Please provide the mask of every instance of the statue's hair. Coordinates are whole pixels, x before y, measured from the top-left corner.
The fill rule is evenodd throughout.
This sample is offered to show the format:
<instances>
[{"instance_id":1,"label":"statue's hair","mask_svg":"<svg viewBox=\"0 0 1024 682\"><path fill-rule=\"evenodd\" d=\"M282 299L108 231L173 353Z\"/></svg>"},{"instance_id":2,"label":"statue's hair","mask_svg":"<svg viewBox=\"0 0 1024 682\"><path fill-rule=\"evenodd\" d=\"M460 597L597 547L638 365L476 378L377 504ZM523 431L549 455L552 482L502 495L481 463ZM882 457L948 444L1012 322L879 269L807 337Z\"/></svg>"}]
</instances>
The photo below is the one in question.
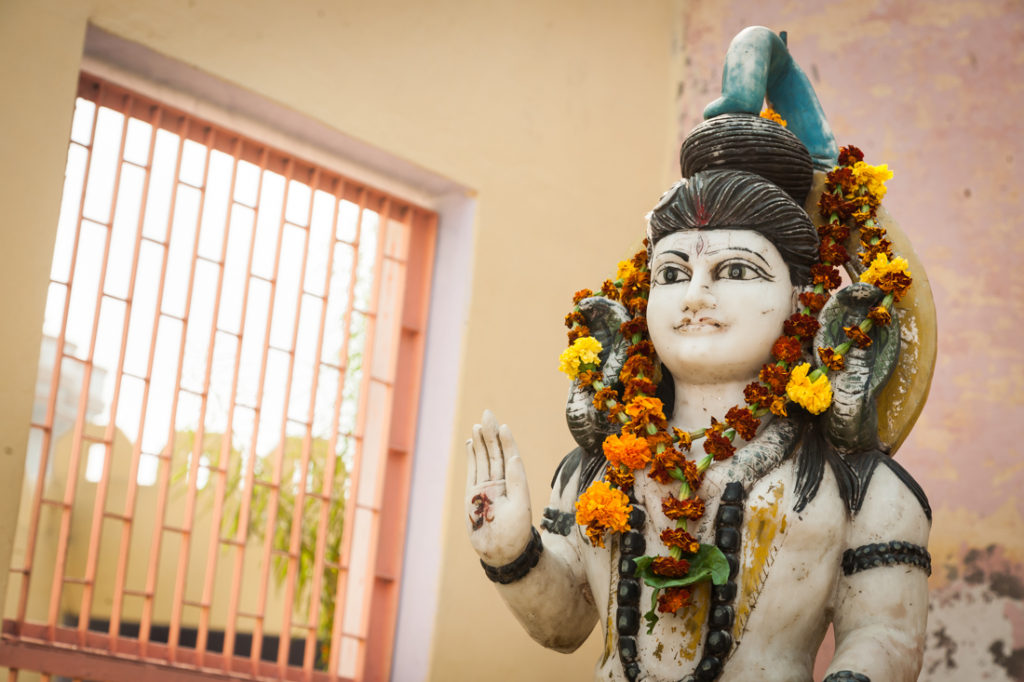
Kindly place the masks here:
<instances>
[{"instance_id":1,"label":"statue's hair","mask_svg":"<svg viewBox=\"0 0 1024 682\"><path fill-rule=\"evenodd\" d=\"M792 285L803 285L809 283L809 268L817 261L819 242L817 232L805 211L778 186L756 174L735 170L712 170L699 172L680 181L664 195L648 217L649 256L660 239L677 231L693 229L748 229L760 234L773 244L789 267Z\"/></svg>"}]
</instances>

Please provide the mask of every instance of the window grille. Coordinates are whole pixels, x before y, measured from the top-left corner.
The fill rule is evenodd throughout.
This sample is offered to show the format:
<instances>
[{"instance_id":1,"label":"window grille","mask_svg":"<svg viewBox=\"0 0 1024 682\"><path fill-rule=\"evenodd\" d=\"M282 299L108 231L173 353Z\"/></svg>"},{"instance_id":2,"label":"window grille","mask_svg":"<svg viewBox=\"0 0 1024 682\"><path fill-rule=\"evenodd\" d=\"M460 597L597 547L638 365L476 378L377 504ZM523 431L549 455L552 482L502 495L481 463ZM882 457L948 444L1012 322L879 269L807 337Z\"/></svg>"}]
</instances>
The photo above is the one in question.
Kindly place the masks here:
<instances>
[{"instance_id":1,"label":"window grille","mask_svg":"<svg viewBox=\"0 0 1024 682\"><path fill-rule=\"evenodd\" d=\"M88 74L81 75L46 310L36 396L0 656L14 681L22 670L77 679L125 680L248 679L330 680L387 679L394 630L436 222L435 213Z\"/></svg>"}]
</instances>

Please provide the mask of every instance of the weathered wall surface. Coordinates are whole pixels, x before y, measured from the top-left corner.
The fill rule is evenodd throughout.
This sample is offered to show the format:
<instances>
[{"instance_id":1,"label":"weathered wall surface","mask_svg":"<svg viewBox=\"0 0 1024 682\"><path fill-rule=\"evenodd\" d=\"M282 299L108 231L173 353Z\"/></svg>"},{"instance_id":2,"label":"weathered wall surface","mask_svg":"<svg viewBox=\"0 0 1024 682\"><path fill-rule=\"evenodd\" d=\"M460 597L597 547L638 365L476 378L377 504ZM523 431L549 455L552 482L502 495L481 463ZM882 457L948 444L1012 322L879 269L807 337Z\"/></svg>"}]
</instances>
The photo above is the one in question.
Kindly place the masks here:
<instances>
[{"instance_id":1,"label":"weathered wall surface","mask_svg":"<svg viewBox=\"0 0 1024 682\"><path fill-rule=\"evenodd\" d=\"M1018 494L1024 485L1024 363L1018 349L1024 329L1024 271L1020 267L1024 241L1018 233L1022 196L1019 175L1024 154L1019 118L1024 99L1024 6L1015 1L922 3L897 0L798 2L771 3L731 0L724 2L694 1L684 9L685 72L677 87L678 134L682 137L698 122L704 105L718 95L723 53L738 30L755 24L788 31L791 51L812 80L840 144L859 145L871 163L887 163L896 173L884 203L913 242L931 280L938 312L939 356L928 405L897 457L928 492L935 515L930 544L933 561L928 644L922 680L1024 679L1024 499Z\"/></svg>"}]
</instances>

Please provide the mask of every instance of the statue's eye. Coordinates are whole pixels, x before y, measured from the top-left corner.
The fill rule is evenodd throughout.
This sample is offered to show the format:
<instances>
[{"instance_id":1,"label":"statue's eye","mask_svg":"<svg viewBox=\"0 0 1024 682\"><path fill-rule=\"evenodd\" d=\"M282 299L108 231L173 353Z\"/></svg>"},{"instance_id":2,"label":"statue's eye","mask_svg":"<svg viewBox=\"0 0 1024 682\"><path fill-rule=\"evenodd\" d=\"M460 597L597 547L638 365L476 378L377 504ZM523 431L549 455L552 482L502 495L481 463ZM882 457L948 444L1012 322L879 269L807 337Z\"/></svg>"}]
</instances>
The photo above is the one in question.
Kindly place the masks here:
<instances>
[{"instance_id":1,"label":"statue's eye","mask_svg":"<svg viewBox=\"0 0 1024 682\"><path fill-rule=\"evenodd\" d=\"M738 280L770 279L761 269L747 262L741 262L733 261L722 264L719 268L717 274L719 279Z\"/></svg>"},{"instance_id":2,"label":"statue's eye","mask_svg":"<svg viewBox=\"0 0 1024 682\"><path fill-rule=\"evenodd\" d=\"M677 266L671 265L664 265L657 272L655 279L655 284L670 284L689 280L689 273L685 270Z\"/></svg>"}]
</instances>

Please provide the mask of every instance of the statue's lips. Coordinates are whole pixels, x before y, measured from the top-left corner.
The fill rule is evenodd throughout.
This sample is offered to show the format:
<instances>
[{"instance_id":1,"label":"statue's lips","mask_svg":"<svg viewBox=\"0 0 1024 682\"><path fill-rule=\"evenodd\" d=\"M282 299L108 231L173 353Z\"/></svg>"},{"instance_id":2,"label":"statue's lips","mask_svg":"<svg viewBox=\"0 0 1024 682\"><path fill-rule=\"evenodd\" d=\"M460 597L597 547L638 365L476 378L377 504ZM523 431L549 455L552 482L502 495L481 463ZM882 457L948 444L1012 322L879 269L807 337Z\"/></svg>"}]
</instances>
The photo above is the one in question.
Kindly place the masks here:
<instances>
[{"instance_id":1,"label":"statue's lips","mask_svg":"<svg viewBox=\"0 0 1024 682\"><path fill-rule=\"evenodd\" d=\"M683 333L710 333L724 329L725 325L715 319L705 317L694 321L688 320L684 320L673 328L678 332Z\"/></svg>"}]
</instances>

